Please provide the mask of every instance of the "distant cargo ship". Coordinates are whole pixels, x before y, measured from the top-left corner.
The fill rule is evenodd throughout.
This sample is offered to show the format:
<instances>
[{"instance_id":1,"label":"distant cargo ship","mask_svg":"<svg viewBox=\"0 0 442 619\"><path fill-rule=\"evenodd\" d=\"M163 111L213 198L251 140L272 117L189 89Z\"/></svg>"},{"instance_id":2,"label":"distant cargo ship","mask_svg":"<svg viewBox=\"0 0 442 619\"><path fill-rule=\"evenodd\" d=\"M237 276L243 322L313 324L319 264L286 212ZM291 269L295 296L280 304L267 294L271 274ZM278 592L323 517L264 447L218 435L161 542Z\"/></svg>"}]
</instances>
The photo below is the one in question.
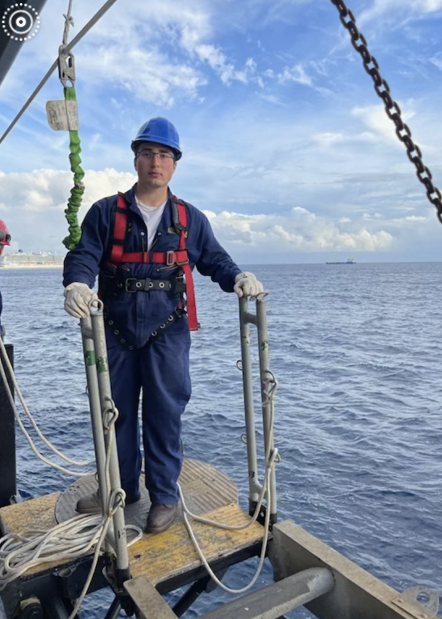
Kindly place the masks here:
<instances>
[{"instance_id":1,"label":"distant cargo ship","mask_svg":"<svg viewBox=\"0 0 442 619\"><path fill-rule=\"evenodd\" d=\"M326 262L326 264L330 264L334 265L339 264L337 265L348 264L354 264L356 263L354 259L355 258L348 258L347 261L343 262L338 261L336 262Z\"/></svg>"},{"instance_id":2,"label":"distant cargo ship","mask_svg":"<svg viewBox=\"0 0 442 619\"><path fill-rule=\"evenodd\" d=\"M64 255L60 255L47 253L26 253L18 251L20 252L9 253L1 256L0 268L7 269L56 268L61 268L63 265Z\"/></svg>"}]
</instances>

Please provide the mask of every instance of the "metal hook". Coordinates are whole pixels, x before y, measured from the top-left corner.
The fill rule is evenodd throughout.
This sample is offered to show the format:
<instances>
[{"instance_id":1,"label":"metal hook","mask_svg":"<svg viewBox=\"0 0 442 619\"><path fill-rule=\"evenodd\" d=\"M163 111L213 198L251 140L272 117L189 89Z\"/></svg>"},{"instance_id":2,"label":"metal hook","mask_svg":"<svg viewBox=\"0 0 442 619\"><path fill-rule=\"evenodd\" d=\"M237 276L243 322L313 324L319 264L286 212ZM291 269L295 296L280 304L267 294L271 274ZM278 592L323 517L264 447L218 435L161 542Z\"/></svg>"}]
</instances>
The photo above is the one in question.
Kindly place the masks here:
<instances>
[{"instance_id":1,"label":"metal hook","mask_svg":"<svg viewBox=\"0 0 442 619\"><path fill-rule=\"evenodd\" d=\"M65 53L65 46L61 45L59 48L58 66L59 70L59 78L64 87L66 87L68 81L70 81L73 87L75 79L75 60L74 56L71 52Z\"/></svg>"}]
</instances>

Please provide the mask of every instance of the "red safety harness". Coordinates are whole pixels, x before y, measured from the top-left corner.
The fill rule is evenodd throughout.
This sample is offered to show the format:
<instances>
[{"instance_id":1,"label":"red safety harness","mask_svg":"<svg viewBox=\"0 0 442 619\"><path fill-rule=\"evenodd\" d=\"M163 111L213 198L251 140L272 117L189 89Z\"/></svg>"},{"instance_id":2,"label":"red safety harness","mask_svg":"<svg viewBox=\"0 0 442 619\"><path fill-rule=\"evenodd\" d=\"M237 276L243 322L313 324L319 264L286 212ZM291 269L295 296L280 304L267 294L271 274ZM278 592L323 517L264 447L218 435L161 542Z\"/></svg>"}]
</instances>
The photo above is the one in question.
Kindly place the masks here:
<instances>
[{"instance_id":1,"label":"red safety harness","mask_svg":"<svg viewBox=\"0 0 442 619\"><path fill-rule=\"evenodd\" d=\"M153 263L181 267L184 271L186 283L186 306L188 318L189 331L198 331L198 325L192 272L189 264L188 253L186 247L187 216L184 202L173 196L173 200L177 210L177 217L174 217L174 224L180 233L179 249L163 252L124 252L124 248L127 224L128 207L124 195L119 192L117 202L114 229L110 254L108 262L117 267L122 263Z\"/></svg>"}]
</instances>

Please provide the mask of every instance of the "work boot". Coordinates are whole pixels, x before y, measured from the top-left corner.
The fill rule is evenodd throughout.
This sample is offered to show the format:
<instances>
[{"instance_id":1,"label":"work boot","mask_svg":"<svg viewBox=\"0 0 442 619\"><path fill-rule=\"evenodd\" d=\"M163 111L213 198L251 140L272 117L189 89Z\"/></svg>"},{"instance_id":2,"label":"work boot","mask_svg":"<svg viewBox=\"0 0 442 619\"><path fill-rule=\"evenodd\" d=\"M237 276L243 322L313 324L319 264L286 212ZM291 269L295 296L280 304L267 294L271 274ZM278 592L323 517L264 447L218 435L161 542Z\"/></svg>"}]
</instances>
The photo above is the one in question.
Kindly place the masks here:
<instances>
[{"instance_id":1,"label":"work boot","mask_svg":"<svg viewBox=\"0 0 442 619\"><path fill-rule=\"evenodd\" d=\"M76 507L76 511L81 514L87 513L88 514L101 514L101 500L99 490L96 491L78 500ZM140 493L135 495L127 493L126 496L125 504L129 505L136 502L140 500L141 496Z\"/></svg>"},{"instance_id":2,"label":"work boot","mask_svg":"<svg viewBox=\"0 0 442 619\"><path fill-rule=\"evenodd\" d=\"M146 533L159 533L164 531L170 527L174 521L177 511L178 503L174 504L152 504L148 515L145 530Z\"/></svg>"}]
</instances>

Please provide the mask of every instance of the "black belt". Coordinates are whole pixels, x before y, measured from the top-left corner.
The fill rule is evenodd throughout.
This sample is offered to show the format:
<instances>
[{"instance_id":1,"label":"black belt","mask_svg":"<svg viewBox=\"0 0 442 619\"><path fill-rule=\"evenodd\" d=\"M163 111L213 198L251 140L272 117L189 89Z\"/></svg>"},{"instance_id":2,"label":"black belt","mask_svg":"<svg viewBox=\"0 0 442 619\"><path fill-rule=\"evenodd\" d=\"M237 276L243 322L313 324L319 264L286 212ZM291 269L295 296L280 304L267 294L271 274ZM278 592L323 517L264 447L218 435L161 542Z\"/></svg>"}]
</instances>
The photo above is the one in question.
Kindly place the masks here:
<instances>
[{"instance_id":1,"label":"black belt","mask_svg":"<svg viewBox=\"0 0 442 619\"><path fill-rule=\"evenodd\" d=\"M160 290L168 292L180 293L186 291L186 287L185 282L174 279L170 279L164 280L147 278L143 279L131 278L125 278L125 291L129 293L141 291L158 291Z\"/></svg>"}]
</instances>

